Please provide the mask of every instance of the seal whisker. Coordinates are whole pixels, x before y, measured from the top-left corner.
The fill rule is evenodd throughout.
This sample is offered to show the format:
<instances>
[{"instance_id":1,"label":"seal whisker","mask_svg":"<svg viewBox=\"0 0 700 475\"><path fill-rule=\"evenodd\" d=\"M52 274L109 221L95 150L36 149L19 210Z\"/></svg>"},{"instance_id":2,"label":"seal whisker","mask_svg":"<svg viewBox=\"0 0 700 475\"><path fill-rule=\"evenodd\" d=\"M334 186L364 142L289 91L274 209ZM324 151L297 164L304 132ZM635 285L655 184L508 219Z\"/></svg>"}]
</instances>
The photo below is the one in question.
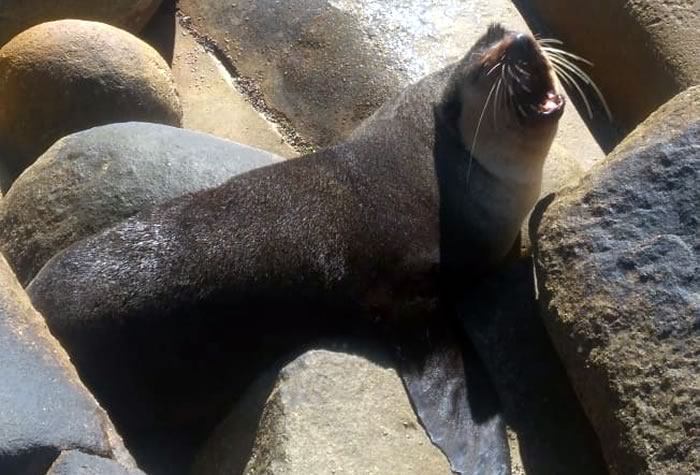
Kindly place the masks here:
<instances>
[{"instance_id":1,"label":"seal whisker","mask_svg":"<svg viewBox=\"0 0 700 475\"><path fill-rule=\"evenodd\" d=\"M470 150L470 154L469 161L467 169L466 185L466 190L468 190L469 181L471 173L471 168L472 162L474 158L477 139L482 122L489 103L494 93L496 87L496 83L495 81L491 88L487 97L483 108L478 121L473 138Z\"/></svg>"},{"instance_id":2,"label":"seal whisker","mask_svg":"<svg viewBox=\"0 0 700 475\"><path fill-rule=\"evenodd\" d=\"M558 75L568 84L572 87L574 87L580 96L584 103L588 112L589 118L593 118L592 110L588 100L585 94L580 86L579 86L577 81L560 65L551 57L553 66Z\"/></svg>"},{"instance_id":3,"label":"seal whisker","mask_svg":"<svg viewBox=\"0 0 700 475\"><path fill-rule=\"evenodd\" d=\"M513 71L510 67L507 67L507 71L508 75L512 78L522 87L523 87L523 83L520 77L516 74Z\"/></svg>"},{"instance_id":4,"label":"seal whisker","mask_svg":"<svg viewBox=\"0 0 700 475\"><path fill-rule=\"evenodd\" d=\"M563 41L560 40L555 38L538 38L537 41L540 45L545 45L552 44L563 45Z\"/></svg>"},{"instance_id":5,"label":"seal whisker","mask_svg":"<svg viewBox=\"0 0 700 475\"><path fill-rule=\"evenodd\" d=\"M519 73L527 77L529 77L532 75L520 66L516 64L514 67Z\"/></svg>"},{"instance_id":6,"label":"seal whisker","mask_svg":"<svg viewBox=\"0 0 700 475\"><path fill-rule=\"evenodd\" d=\"M496 82L495 97L493 103L493 113L494 127L498 127L498 116L499 104L501 93L502 79L499 77Z\"/></svg>"},{"instance_id":7,"label":"seal whisker","mask_svg":"<svg viewBox=\"0 0 700 475\"><path fill-rule=\"evenodd\" d=\"M570 61L566 58L558 55L555 53L548 56L553 64L558 63L560 67L566 69L575 76L579 78L593 89L604 108L607 116L609 120L612 120L612 114L602 93L591 77L575 64Z\"/></svg>"},{"instance_id":8,"label":"seal whisker","mask_svg":"<svg viewBox=\"0 0 700 475\"><path fill-rule=\"evenodd\" d=\"M489 76L500 66L502 65L502 62L499 61L488 71L486 75Z\"/></svg>"},{"instance_id":9,"label":"seal whisker","mask_svg":"<svg viewBox=\"0 0 700 475\"><path fill-rule=\"evenodd\" d=\"M573 59L584 63L590 66L594 65L592 62L582 57L564 50L559 48L548 46L542 46L542 50L546 52L556 54L562 56L569 57Z\"/></svg>"},{"instance_id":10,"label":"seal whisker","mask_svg":"<svg viewBox=\"0 0 700 475\"><path fill-rule=\"evenodd\" d=\"M502 88L502 105L505 112L508 112L509 107L511 106L512 94L512 89L506 77L505 68L501 68L501 80L503 84L507 86Z\"/></svg>"}]
</instances>

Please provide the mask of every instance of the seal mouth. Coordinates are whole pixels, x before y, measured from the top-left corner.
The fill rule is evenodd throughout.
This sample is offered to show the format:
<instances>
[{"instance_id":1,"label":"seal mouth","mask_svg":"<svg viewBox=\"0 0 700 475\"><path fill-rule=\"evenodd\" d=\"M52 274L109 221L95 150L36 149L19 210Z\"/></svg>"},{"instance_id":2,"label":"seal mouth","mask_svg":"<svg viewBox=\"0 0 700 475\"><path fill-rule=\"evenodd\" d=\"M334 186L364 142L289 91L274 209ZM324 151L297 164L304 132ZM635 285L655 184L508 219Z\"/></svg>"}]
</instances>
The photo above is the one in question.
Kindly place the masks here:
<instances>
[{"instance_id":1,"label":"seal mouth","mask_svg":"<svg viewBox=\"0 0 700 475\"><path fill-rule=\"evenodd\" d=\"M515 114L522 123L538 123L544 121L560 119L565 107L565 97L557 91L553 68L535 40L529 35L518 33L514 33L503 39L485 55L485 66L490 68L490 72L496 72L500 67L500 79L505 87L510 104Z\"/></svg>"}]
</instances>

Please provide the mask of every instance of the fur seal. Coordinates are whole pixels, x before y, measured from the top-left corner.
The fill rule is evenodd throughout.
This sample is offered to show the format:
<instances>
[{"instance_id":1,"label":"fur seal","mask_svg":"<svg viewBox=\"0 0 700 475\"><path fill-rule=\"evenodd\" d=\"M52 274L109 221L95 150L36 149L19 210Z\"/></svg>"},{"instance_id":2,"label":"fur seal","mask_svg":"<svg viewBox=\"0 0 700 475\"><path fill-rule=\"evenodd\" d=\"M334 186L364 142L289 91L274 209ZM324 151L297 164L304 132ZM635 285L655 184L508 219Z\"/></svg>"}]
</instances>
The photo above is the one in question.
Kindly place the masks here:
<instances>
[{"instance_id":1,"label":"fur seal","mask_svg":"<svg viewBox=\"0 0 700 475\"><path fill-rule=\"evenodd\" d=\"M187 195L135 216L106 231L73 245L49 261L27 289L33 301L71 356L83 378L123 428L126 420L145 422L157 411L184 414L188 403L206 397L210 407L219 395L228 403L233 379L240 380L240 372L313 335L354 331L361 326L401 329L426 327L447 289L477 278L503 260L515 242L523 221L539 195L542 168L565 104L550 65L534 38L493 25L460 61L419 81L379 108L345 142L313 154L245 173L217 188ZM499 469L486 467L485 473L504 473L502 457L496 459ZM432 386L432 399L439 398L441 388ZM415 385L406 384L413 398Z\"/></svg>"}]
</instances>

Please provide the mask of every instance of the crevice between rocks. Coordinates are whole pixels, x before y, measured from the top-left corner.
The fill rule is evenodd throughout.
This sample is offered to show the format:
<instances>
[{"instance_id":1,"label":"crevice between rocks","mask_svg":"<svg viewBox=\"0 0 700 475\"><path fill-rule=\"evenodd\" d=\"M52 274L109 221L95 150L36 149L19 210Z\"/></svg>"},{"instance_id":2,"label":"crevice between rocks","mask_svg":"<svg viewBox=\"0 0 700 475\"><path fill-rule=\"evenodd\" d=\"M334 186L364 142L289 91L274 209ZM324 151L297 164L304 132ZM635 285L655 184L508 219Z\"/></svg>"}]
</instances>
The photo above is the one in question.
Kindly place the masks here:
<instances>
[{"instance_id":1,"label":"crevice between rocks","mask_svg":"<svg viewBox=\"0 0 700 475\"><path fill-rule=\"evenodd\" d=\"M286 115L280 111L270 107L267 103L258 85L253 79L246 77L240 73L234 64L233 59L210 37L197 31L189 16L178 10L176 14L177 20L182 28L220 64L239 93L250 103L252 107L274 126L288 144L301 154L316 152L317 146L304 138L297 132Z\"/></svg>"}]
</instances>

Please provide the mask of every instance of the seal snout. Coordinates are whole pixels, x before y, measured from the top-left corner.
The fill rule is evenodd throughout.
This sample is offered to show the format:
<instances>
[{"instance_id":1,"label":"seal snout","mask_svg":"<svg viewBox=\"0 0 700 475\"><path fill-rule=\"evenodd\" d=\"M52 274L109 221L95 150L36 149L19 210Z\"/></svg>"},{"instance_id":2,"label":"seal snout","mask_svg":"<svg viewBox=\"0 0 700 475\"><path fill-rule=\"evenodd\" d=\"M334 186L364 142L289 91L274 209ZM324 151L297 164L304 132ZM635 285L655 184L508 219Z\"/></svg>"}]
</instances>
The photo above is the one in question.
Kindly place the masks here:
<instances>
[{"instance_id":1,"label":"seal snout","mask_svg":"<svg viewBox=\"0 0 700 475\"><path fill-rule=\"evenodd\" d=\"M515 108L520 119L529 122L534 120L547 118L558 119L563 112L565 103L564 97L557 92L551 66L534 38L528 34L520 33L514 33L503 39L503 61L507 69L509 77L509 91L516 106Z\"/></svg>"},{"instance_id":2,"label":"seal snout","mask_svg":"<svg viewBox=\"0 0 700 475\"><path fill-rule=\"evenodd\" d=\"M536 45L529 35L518 33L512 36L508 44L506 51L506 55L518 58L530 58L534 59L537 55Z\"/></svg>"}]
</instances>

